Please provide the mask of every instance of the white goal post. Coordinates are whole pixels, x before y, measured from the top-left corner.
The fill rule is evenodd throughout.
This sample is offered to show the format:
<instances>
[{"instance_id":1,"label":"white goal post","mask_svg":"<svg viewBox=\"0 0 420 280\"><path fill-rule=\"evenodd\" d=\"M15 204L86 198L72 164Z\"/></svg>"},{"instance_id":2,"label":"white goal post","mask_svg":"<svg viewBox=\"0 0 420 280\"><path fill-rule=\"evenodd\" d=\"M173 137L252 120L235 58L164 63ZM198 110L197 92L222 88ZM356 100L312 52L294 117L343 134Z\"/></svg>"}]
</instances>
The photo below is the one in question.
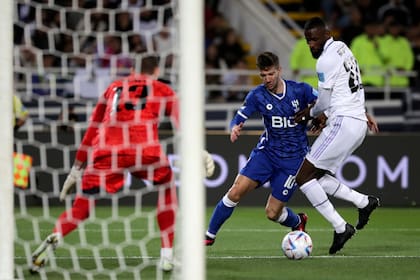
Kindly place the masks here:
<instances>
[{"instance_id":1,"label":"white goal post","mask_svg":"<svg viewBox=\"0 0 420 280\"><path fill-rule=\"evenodd\" d=\"M0 50L0 62L1 66L0 73L0 111L2 115L0 119L0 137L1 141L0 156L0 203L1 207L0 220L0 250L1 254L0 269L0 279L14 279L13 273L14 267L14 248L13 244L14 236L13 201L13 172L12 165L13 143L13 113L12 96L14 91L13 86L13 69L12 60L13 38L12 26L13 18L12 5L13 1L9 0L4 0L1 6L3 14L0 20Z\"/></svg>"},{"instance_id":2,"label":"white goal post","mask_svg":"<svg viewBox=\"0 0 420 280\"><path fill-rule=\"evenodd\" d=\"M203 12L203 0L184 0L179 2L179 10L180 24L179 28L180 44L180 86L179 90L181 98L181 140L180 144L181 154L181 185L180 189L181 237L181 271L179 279L186 280L205 279L205 254L203 242L204 228L205 205L203 180L204 176L202 165L196 163L202 162L202 153L204 144L204 63Z\"/></svg>"}]
</instances>

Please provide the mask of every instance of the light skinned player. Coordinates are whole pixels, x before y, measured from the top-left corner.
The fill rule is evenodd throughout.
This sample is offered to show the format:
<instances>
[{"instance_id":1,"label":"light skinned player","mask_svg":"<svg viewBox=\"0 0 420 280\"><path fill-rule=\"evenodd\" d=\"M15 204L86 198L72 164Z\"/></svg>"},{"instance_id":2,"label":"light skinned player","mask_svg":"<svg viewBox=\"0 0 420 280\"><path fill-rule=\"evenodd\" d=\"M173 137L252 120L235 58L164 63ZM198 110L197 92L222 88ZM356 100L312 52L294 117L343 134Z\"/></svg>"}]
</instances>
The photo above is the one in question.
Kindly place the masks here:
<instances>
[{"instance_id":1,"label":"light skinned player","mask_svg":"<svg viewBox=\"0 0 420 280\"><path fill-rule=\"evenodd\" d=\"M72 208L62 213L57 220L52 232L33 253L31 272L37 272L47 261L48 251L56 248L60 240L77 228L80 223L89 217L91 209L90 201L95 199L95 195L101 192L105 192L111 195L121 190L124 183L124 171L128 170L134 177L152 182L158 188L157 219L161 237L160 268L165 271L173 270L173 246L177 200L177 196L173 173L158 137L158 125L163 115L170 118L174 127L178 128L179 121L178 108L178 100L175 93L168 85L157 80L159 75L158 58L154 56L147 56L142 59L142 67L141 74L133 73L126 77L111 83L97 103L91 117L89 125L76 154L74 163L60 193L60 200L64 200L66 196L75 186L77 181L81 180L81 193L76 195ZM214 161L208 152L204 150L204 164L207 176L212 176L214 169Z\"/></svg>"},{"instance_id":2,"label":"light skinned player","mask_svg":"<svg viewBox=\"0 0 420 280\"><path fill-rule=\"evenodd\" d=\"M278 56L270 52L264 52L258 56L257 63L262 83L249 92L242 107L238 110L231 123L231 130L230 139L232 143L236 142L240 136L245 123L255 112L262 115L265 129L256 146L252 151L246 164L240 171L231 187L215 207L206 233L205 246L213 245L216 239L216 234L225 222L229 218L240 201L245 195L270 181L271 193L268 198L265 210L267 218L274 222L290 228L304 231L307 220L307 215L303 213L295 214L286 204L292 196L296 188L295 175L308 149L307 124L303 123L299 124L294 122L293 117L299 111L307 107L317 99L317 92L308 84L283 79Z\"/></svg>"},{"instance_id":3,"label":"light skinned player","mask_svg":"<svg viewBox=\"0 0 420 280\"><path fill-rule=\"evenodd\" d=\"M367 117L365 109L365 94L357 61L351 51L343 42L334 40L324 21L319 16L309 20L305 25L304 31L305 37L313 57L317 59L316 69L318 77L318 89L319 95L315 104L297 113L295 118L295 122L305 122L309 119L323 115L329 116L327 123L313 144L310 151L306 156L296 176L296 181L310 202L334 228L333 242L329 250L329 254L334 254L343 248L344 244L354 235L357 229L362 229L367 224L372 211L379 206L379 199L373 196L362 194L346 186L333 176L346 159L361 145L367 133L368 128L378 133L378 126L372 118ZM328 195L351 202L358 208L359 215L356 227L346 222L336 210L328 198Z\"/></svg>"}]
</instances>

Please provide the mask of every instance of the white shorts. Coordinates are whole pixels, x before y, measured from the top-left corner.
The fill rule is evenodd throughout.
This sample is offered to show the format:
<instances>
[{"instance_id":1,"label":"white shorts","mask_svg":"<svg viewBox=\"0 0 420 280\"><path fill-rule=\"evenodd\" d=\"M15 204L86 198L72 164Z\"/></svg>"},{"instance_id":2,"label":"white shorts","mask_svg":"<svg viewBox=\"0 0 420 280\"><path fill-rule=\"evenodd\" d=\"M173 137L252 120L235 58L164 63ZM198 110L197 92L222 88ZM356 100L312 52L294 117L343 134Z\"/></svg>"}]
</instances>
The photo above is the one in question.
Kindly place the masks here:
<instances>
[{"instance_id":1,"label":"white shorts","mask_svg":"<svg viewBox=\"0 0 420 280\"><path fill-rule=\"evenodd\" d=\"M350 117L342 116L338 116L331 120L314 142L309 153L307 154L306 159L313 164L316 168L327 170L335 174L338 169L344 162L362 143L367 133L367 122L364 120L357 119Z\"/></svg>"}]
</instances>

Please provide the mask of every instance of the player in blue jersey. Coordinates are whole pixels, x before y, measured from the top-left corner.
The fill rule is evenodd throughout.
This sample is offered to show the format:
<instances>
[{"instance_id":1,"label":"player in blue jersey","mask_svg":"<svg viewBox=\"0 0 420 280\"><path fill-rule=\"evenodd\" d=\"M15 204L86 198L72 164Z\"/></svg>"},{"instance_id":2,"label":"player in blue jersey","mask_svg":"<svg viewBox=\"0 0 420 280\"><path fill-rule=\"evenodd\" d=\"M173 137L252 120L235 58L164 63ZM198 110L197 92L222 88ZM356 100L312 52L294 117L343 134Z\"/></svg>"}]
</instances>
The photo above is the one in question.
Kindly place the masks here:
<instances>
[{"instance_id":1,"label":"player in blue jersey","mask_svg":"<svg viewBox=\"0 0 420 280\"><path fill-rule=\"evenodd\" d=\"M263 83L253 89L247 94L244 104L237 112L231 123L231 131L230 138L231 142L236 142L247 119L257 112L261 114L263 118L265 129L244 168L241 169L232 186L215 207L206 234L205 245L212 245L215 241L216 235L223 224L231 215L235 207L246 194L270 181L271 191L265 209L267 218L274 222L279 223L294 230L305 230L307 216L303 213L296 214L289 208L285 206L291 197L296 188L295 175L301 164L308 150L307 127L306 123L299 124L294 122L294 115L299 111L307 107L317 99L317 93L309 84L282 79L281 75L282 71L278 57L274 54L267 51L258 56L257 63Z\"/></svg>"}]
</instances>

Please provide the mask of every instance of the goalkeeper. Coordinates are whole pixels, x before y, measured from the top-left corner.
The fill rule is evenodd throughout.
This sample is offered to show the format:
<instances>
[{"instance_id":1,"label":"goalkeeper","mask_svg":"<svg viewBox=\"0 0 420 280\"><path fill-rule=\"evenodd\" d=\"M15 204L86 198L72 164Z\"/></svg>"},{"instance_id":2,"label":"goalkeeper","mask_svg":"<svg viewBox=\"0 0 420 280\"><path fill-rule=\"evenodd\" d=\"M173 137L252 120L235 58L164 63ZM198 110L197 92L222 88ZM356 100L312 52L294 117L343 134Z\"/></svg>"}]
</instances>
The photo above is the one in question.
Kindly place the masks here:
<instances>
[{"instance_id":1,"label":"goalkeeper","mask_svg":"<svg viewBox=\"0 0 420 280\"><path fill-rule=\"evenodd\" d=\"M161 241L160 266L163 271L170 271L173 267L173 246L177 200L176 187L174 181L174 175L158 138L158 127L162 115L169 117L176 129L179 125L178 102L175 92L167 85L157 80L159 73L158 58L154 56L147 56L142 59L141 63L142 69L141 74L132 73L128 77L112 82L100 98L92 114L89 126L77 151L75 161L70 173L64 183L59 199L63 201L68 192L73 189L77 181L81 179L82 194L76 195L72 208L62 213L57 220L53 231L32 255L33 264L31 268L32 272L39 270L47 261L47 249L56 247L60 239L76 229L79 223L88 218L91 211L89 201L91 196L105 191L111 194L118 192L124 185L124 170L129 170L134 177L153 182L159 189L157 205L157 221L160 231ZM205 152L206 175L211 176L214 169L214 163L209 154Z\"/></svg>"}]
</instances>

